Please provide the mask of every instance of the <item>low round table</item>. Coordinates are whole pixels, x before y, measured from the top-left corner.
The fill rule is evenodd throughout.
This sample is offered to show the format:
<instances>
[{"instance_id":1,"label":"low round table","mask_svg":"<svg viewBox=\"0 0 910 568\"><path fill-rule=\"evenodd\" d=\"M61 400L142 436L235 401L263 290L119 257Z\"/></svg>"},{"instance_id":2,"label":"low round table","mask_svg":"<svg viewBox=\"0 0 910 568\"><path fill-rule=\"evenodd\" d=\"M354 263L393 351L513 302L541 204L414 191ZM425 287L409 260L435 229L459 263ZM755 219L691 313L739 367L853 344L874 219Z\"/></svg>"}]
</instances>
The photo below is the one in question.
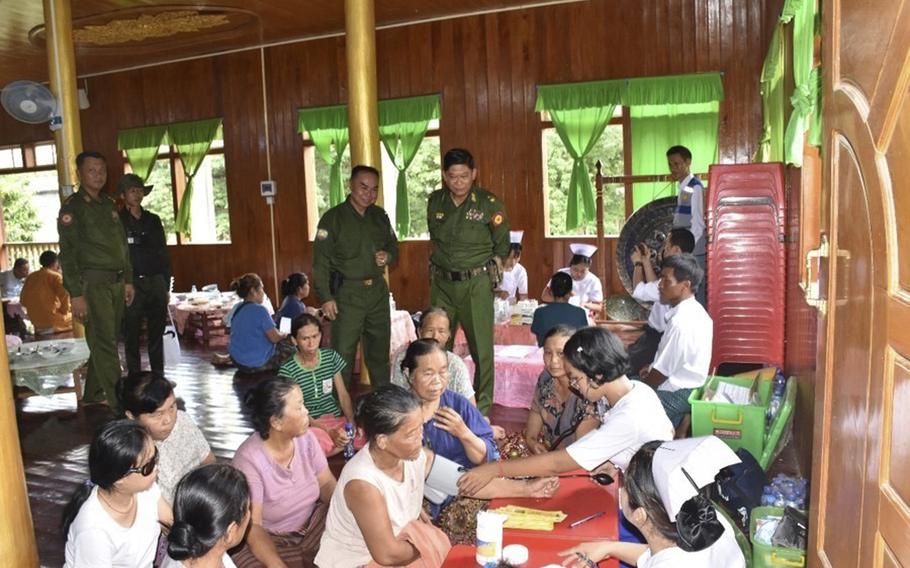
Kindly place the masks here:
<instances>
[{"instance_id":1,"label":"low round table","mask_svg":"<svg viewBox=\"0 0 910 568\"><path fill-rule=\"evenodd\" d=\"M8 350L10 372L15 385L27 388L33 392L17 395L21 398L36 395L44 396L56 393L73 392L77 393L77 401L81 400L82 390L82 373L77 370L89 359L90 352L84 338L72 338L70 339L57 339L26 343ZM70 375L74 376L74 387L59 388L68 382ZM60 350L54 357L48 353L54 346Z\"/></svg>"}]
</instances>

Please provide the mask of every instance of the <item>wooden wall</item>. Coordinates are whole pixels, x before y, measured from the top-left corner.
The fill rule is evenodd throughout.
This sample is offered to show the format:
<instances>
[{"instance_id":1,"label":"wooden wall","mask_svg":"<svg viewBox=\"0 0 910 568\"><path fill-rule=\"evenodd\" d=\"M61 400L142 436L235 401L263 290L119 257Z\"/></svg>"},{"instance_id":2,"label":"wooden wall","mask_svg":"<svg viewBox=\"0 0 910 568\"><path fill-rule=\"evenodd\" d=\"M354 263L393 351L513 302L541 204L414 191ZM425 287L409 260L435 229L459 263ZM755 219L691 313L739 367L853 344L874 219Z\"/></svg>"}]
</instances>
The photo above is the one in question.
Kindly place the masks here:
<instances>
[{"instance_id":1,"label":"wooden wall","mask_svg":"<svg viewBox=\"0 0 910 568\"><path fill-rule=\"evenodd\" d=\"M773 21L783 0L595 0L585 2L453 19L378 31L377 38L379 97L386 98L435 93L442 95L441 147L469 147L478 159L479 182L504 198L514 228L525 229L526 262L532 295L541 290L550 274L567 260L566 241L544 238L539 120L533 111L537 84L712 71L723 71L726 99L721 105L719 145L721 163L748 163L760 137L761 123L758 80ZM272 177L278 184L276 219L279 275L311 269L311 245L307 240L302 141L296 131L296 108L346 102L344 38L328 38L140 69L88 79L92 106L81 114L84 145L109 155L112 179L122 170L116 147L117 129L218 116L223 116L232 237L231 245L190 245L171 248L178 290L213 281L225 286L231 277L247 271L258 271L268 284L272 278L268 209L258 191L258 182L267 177L261 57L264 61ZM415 311L428 302L427 268L428 242L403 243L400 265L391 271L392 287L399 305ZM43 128L24 127L0 116L0 144L47 138ZM615 291L622 288L613 270L612 242L605 275Z\"/></svg>"}]
</instances>

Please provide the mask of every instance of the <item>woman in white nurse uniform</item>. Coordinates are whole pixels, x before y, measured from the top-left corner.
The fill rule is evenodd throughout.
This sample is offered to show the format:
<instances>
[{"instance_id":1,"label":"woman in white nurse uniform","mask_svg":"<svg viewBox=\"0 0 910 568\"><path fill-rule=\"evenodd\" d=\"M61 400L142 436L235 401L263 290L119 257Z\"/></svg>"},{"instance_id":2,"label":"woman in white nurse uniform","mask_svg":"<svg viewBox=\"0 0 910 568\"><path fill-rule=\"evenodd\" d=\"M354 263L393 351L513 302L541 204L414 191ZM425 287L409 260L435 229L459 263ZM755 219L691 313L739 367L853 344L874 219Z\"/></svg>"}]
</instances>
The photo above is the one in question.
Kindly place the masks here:
<instances>
[{"instance_id":1,"label":"woman in white nurse uniform","mask_svg":"<svg viewBox=\"0 0 910 568\"><path fill-rule=\"evenodd\" d=\"M712 483L719 469L740 461L738 457L718 438L709 436L664 442L656 441L643 445L633 457L624 473L620 475L620 503L625 516L644 534L647 544L606 541L585 543L560 553L567 557L564 565L577 568L593 567L602 559L612 557L641 568L667 568L672 567L701 568L744 568L745 559L731 525L700 492L700 488Z\"/></svg>"},{"instance_id":2,"label":"woman in white nurse uniform","mask_svg":"<svg viewBox=\"0 0 910 568\"><path fill-rule=\"evenodd\" d=\"M591 258L597 250L595 246L583 243L572 243L569 248L573 255L569 266L559 270L571 275L573 282L573 295L569 303L583 308L591 312L598 313L602 310L604 297L602 284L599 278L590 271ZM542 294L542 301L549 303L554 301L549 282Z\"/></svg>"}]
</instances>

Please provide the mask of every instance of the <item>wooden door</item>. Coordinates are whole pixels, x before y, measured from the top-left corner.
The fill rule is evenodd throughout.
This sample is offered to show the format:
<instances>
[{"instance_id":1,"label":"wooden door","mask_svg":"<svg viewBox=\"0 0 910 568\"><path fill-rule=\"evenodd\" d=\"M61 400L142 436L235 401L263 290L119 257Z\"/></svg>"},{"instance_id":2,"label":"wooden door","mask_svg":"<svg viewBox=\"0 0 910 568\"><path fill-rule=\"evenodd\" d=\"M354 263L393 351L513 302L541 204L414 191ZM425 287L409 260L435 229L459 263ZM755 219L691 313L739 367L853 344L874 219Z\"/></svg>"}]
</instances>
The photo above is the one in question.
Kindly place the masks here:
<instances>
[{"instance_id":1,"label":"wooden door","mask_svg":"<svg viewBox=\"0 0 910 568\"><path fill-rule=\"evenodd\" d=\"M837 0L820 3L823 14L824 122L822 224L827 230L830 245L821 289L826 291L826 311L820 315L818 377L816 392L810 562L814 566L910 566L910 95L910 2L895 0Z\"/></svg>"}]
</instances>

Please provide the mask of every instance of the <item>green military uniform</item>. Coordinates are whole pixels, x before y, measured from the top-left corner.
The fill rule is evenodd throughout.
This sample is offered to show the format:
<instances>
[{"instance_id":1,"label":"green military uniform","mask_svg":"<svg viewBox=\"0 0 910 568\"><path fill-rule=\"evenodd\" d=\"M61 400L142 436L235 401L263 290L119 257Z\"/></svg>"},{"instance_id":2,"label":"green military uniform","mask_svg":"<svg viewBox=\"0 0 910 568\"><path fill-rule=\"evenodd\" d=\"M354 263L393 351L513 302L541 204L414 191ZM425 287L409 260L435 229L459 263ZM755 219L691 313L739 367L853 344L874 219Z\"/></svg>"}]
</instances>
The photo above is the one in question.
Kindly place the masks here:
<instances>
[{"instance_id":1,"label":"green military uniform","mask_svg":"<svg viewBox=\"0 0 910 568\"><path fill-rule=\"evenodd\" d=\"M494 372L493 341L493 291L501 276L495 265L494 255L504 259L508 256L510 244L508 222L504 206L494 194L473 186L464 201L456 207L447 188L434 191L428 198L428 225L433 247L430 263L430 301L433 306L443 308L450 315L451 329L450 349L458 324L464 329L471 355L475 363L475 385L478 407L482 412L487 412L492 404Z\"/></svg>"},{"instance_id":2,"label":"green military uniform","mask_svg":"<svg viewBox=\"0 0 910 568\"><path fill-rule=\"evenodd\" d=\"M349 196L346 201L328 210L319 221L314 248L313 284L323 303L334 299L338 308L338 315L332 323L332 346L342 357L347 364L341 372L346 384L350 385L357 342L363 337L363 360L370 373L371 382L375 386L387 385L390 380L389 354L390 346L390 319L389 290L384 277L384 269L376 265L375 252L384 251L389 255L387 265L396 262L398 255L397 239L385 211L376 205L369 206L362 216L354 209Z\"/></svg>"},{"instance_id":3,"label":"green military uniform","mask_svg":"<svg viewBox=\"0 0 910 568\"><path fill-rule=\"evenodd\" d=\"M64 286L73 298L84 297L87 304L86 339L90 352L84 396L84 401L93 402L105 398L116 413L119 408L115 393L115 386L121 371L118 349L118 337L124 312L125 284L132 284L133 277L125 233L113 199L103 192L94 200L85 189L81 189L65 200L58 216L58 228L60 244L60 262L62 269Z\"/></svg>"}]
</instances>

